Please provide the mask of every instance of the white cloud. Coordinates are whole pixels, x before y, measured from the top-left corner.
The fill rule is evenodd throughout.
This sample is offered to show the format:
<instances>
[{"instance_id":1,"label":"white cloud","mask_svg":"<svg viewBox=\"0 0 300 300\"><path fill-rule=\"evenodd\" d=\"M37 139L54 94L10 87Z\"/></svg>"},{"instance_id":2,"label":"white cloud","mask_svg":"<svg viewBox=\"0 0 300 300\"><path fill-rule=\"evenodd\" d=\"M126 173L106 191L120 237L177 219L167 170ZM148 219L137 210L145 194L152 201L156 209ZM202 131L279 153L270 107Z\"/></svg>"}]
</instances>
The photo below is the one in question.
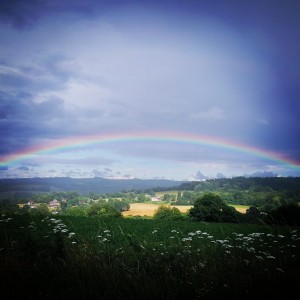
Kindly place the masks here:
<instances>
[{"instance_id":1,"label":"white cloud","mask_svg":"<svg viewBox=\"0 0 300 300\"><path fill-rule=\"evenodd\" d=\"M196 112L190 114L191 119L195 120L212 121L218 121L225 120L226 118L224 110L218 107L213 107L207 110Z\"/></svg>"}]
</instances>

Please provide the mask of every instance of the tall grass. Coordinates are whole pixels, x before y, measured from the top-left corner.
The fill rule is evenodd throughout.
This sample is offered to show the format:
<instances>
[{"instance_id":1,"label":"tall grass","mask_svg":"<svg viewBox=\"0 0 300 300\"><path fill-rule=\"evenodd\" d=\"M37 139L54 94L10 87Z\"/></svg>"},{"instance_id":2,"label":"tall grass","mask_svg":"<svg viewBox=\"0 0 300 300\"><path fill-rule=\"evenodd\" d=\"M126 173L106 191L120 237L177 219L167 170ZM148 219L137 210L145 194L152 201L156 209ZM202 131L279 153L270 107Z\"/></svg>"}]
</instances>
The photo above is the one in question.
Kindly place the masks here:
<instances>
[{"instance_id":1,"label":"tall grass","mask_svg":"<svg viewBox=\"0 0 300 300\"><path fill-rule=\"evenodd\" d=\"M299 285L299 256L300 234L297 228L254 225L200 223L185 221L164 221L144 219L96 218L62 216L58 217L27 216L9 216L1 215L0 220L0 239L1 294L5 300L16 296L34 299L128 299L231 299L260 297L277 298L297 289Z\"/></svg>"}]
</instances>

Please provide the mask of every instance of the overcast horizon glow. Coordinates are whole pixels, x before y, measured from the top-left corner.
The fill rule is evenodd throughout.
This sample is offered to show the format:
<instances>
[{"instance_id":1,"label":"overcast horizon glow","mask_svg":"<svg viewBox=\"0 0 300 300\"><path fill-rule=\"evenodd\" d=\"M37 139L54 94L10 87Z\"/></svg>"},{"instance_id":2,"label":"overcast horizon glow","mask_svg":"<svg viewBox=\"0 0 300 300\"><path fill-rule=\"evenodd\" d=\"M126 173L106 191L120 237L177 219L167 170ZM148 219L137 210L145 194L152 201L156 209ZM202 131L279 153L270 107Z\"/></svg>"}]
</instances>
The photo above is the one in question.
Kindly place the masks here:
<instances>
[{"instance_id":1,"label":"overcast horizon glow","mask_svg":"<svg viewBox=\"0 0 300 300\"><path fill-rule=\"evenodd\" d=\"M197 180L205 177L234 176L256 173L284 176L300 176L300 125L298 119L300 111L300 63L297 58L300 51L300 4L294 1L275 3L271 6L258 1L244 5L237 1L229 1L226 5L214 0L210 4L197 1L184 2L180 1L112 1L46 1L32 0L25 3L17 1L0 5L0 132L1 136L0 161L0 178L65 176L74 177L141 178L163 178L181 180ZM75 140L79 137L128 136L122 143L110 142L80 144L70 148L56 147L54 151L41 151L22 158L17 154L30 153L30 149L45 149L62 141ZM209 137L213 140L227 141L228 147L222 147L221 143L190 143L183 137ZM233 145L243 145L244 149L258 149L257 153L239 150ZM132 140L137 131L140 139ZM158 138L146 139L152 133Z\"/></svg>"}]
</instances>

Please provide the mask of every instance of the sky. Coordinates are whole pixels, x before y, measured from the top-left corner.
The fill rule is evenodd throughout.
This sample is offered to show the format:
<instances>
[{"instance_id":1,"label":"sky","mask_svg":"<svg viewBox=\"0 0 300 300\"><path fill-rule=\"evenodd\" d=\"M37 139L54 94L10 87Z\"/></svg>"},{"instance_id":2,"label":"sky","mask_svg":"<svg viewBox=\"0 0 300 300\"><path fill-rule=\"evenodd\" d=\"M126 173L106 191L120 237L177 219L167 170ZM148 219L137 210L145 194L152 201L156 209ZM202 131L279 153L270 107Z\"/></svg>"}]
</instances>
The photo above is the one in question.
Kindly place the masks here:
<instances>
[{"instance_id":1,"label":"sky","mask_svg":"<svg viewBox=\"0 0 300 300\"><path fill-rule=\"evenodd\" d=\"M126 1L66 0L0 0L0 178L65 176L77 178L86 177L198 180L207 178L241 176L300 176L300 59L300 2L296 0L277 1L257 0L247 1L229 0L225 1L177 0Z\"/></svg>"}]
</instances>

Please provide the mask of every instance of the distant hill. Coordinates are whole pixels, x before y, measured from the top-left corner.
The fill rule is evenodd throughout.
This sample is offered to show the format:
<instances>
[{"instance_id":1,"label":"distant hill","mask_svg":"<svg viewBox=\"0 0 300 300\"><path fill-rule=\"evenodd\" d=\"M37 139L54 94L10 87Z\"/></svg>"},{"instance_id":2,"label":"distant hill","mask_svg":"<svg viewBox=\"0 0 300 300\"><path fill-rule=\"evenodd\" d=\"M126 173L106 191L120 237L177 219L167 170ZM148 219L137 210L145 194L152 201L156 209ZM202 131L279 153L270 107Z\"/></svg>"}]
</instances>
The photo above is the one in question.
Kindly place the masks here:
<instances>
[{"instance_id":1,"label":"distant hill","mask_svg":"<svg viewBox=\"0 0 300 300\"><path fill-rule=\"evenodd\" d=\"M176 181L160 179L107 179L98 177L92 178L83 178L55 177L53 178L30 178L8 179L0 179L0 199L11 198L26 198L38 193L65 191L75 191L81 194L87 194L90 192L101 194L114 192L118 192L132 190L161 189L167 189L184 183L184 181Z\"/></svg>"},{"instance_id":2,"label":"distant hill","mask_svg":"<svg viewBox=\"0 0 300 300\"><path fill-rule=\"evenodd\" d=\"M291 191L300 192L300 177L249 177L251 178L243 177L235 177L233 178L227 178L209 179L201 182L197 181L185 182L181 184L176 188L179 190L184 190L207 191L214 191L243 190L247 190L251 189L255 191L268 191L272 190L277 191Z\"/></svg>"}]
</instances>

